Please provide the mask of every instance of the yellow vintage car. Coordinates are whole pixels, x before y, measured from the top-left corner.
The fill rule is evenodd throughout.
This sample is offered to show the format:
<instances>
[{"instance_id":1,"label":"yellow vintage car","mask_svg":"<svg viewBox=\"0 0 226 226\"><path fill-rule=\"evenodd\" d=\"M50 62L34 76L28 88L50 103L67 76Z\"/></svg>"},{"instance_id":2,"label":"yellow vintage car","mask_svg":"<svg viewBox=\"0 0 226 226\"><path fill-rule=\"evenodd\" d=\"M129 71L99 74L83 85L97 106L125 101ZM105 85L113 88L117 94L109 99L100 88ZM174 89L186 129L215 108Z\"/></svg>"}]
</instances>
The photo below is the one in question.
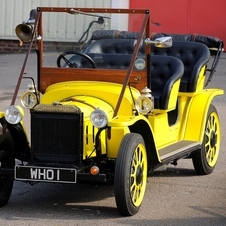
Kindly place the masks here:
<instances>
[{"instance_id":1,"label":"yellow vintage car","mask_svg":"<svg viewBox=\"0 0 226 226\"><path fill-rule=\"evenodd\" d=\"M21 42L25 42L28 48L11 103L5 111L0 111L0 206L6 205L12 190L14 180L31 183L43 182L62 183L90 183L113 184L115 193L115 200L120 215L129 216L137 214L145 196L147 177L157 168L170 163L176 165L179 159L190 158L198 175L206 175L212 173L217 162L220 149L221 134L219 117L212 101L216 96L223 95L223 90L206 88L212 77L223 49L223 42L217 38L205 36L181 35L154 34L150 32L150 10L144 9L71 8L57 7L39 7L30 12L30 18L16 27L16 33ZM21 97L21 105L15 104L29 56L34 50L37 55L37 71L29 77L31 81L28 89ZM23 118L25 108L30 110L30 133L26 133ZM65 37L70 33L73 38L70 48L65 49ZM57 30L55 24L48 24L49 18L59 23L62 30ZM212 55L214 59L210 69L208 63ZM139 30L134 30L133 24L139 25ZM125 30L118 30L119 25ZM82 30L86 25L88 29ZM120 20L120 24L114 22Z\"/></svg>"}]
</instances>

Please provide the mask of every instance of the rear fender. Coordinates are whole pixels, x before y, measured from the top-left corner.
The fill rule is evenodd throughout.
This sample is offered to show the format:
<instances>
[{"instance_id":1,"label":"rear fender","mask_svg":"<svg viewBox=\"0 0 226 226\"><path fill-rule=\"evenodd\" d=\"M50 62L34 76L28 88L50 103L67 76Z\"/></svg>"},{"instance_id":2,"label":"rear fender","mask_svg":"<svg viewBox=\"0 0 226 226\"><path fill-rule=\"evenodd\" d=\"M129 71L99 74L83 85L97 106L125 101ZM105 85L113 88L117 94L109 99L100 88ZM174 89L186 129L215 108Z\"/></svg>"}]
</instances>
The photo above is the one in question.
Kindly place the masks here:
<instances>
[{"instance_id":1,"label":"rear fender","mask_svg":"<svg viewBox=\"0 0 226 226\"><path fill-rule=\"evenodd\" d=\"M205 125L206 123L208 110L213 98L219 95L223 95L225 91L218 89L206 89L208 90L204 90L193 97L192 102L190 106L189 112L187 120L187 124L185 130L185 135L184 139L187 140L193 140L202 142L204 134Z\"/></svg>"}]
</instances>

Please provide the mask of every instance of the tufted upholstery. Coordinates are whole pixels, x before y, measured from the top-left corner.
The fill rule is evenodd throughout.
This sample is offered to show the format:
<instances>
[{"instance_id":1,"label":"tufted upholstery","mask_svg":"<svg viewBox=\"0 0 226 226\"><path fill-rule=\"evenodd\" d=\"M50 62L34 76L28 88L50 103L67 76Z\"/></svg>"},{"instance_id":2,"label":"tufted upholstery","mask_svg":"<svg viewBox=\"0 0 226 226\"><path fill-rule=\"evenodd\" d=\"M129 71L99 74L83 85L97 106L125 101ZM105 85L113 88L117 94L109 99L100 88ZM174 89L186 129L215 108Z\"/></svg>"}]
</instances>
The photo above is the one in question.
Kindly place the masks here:
<instances>
[{"instance_id":1,"label":"tufted upholstery","mask_svg":"<svg viewBox=\"0 0 226 226\"><path fill-rule=\"evenodd\" d=\"M209 50L207 46L201 43L193 42L187 42L181 41L183 42L173 42L173 43L172 47L168 48L158 48L154 46L152 46L152 54L157 55L162 55L173 56L178 58L183 62L184 66L184 74L181 80L180 89L181 92L194 92L196 89L197 82L199 75L199 73L202 67L207 64L210 58L210 54Z\"/></svg>"},{"instance_id":2,"label":"tufted upholstery","mask_svg":"<svg viewBox=\"0 0 226 226\"><path fill-rule=\"evenodd\" d=\"M84 53L106 53L125 54L132 54L134 50L134 48L136 44L136 40L134 39L102 39L94 42L84 50ZM144 49L142 45L139 51L139 54L144 54Z\"/></svg>"},{"instance_id":3,"label":"tufted upholstery","mask_svg":"<svg viewBox=\"0 0 226 226\"><path fill-rule=\"evenodd\" d=\"M153 45L151 46L151 50L152 54L157 55L164 55L173 56L180 59L184 64L185 69L184 74L181 80L180 88L180 92L194 92L196 89L197 82L201 68L206 65L210 58L210 54L209 50L207 46L201 43L196 42L174 41L172 48L158 48ZM118 53L131 54L133 51L134 47L137 41L133 39L102 39L94 42L86 49L85 48L84 53L111 53L120 54ZM144 46L142 45L139 51L139 54L144 54Z\"/></svg>"},{"instance_id":4,"label":"tufted upholstery","mask_svg":"<svg viewBox=\"0 0 226 226\"><path fill-rule=\"evenodd\" d=\"M108 53L104 54L100 53L86 53L94 62L98 68L113 69L124 69L128 68L132 57L132 54L122 54ZM75 68L91 68L93 67L91 63L85 58L79 55L74 55L68 60L73 64Z\"/></svg>"},{"instance_id":5,"label":"tufted upholstery","mask_svg":"<svg viewBox=\"0 0 226 226\"><path fill-rule=\"evenodd\" d=\"M93 54L89 53L88 55L93 59L96 64L98 68L113 69L128 69L129 66L131 61L132 55L133 54L114 54L116 53L110 54L112 53L104 54Z\"/></svg>"},{"instance_id":6,"label":"tufted upholstery","mask_svg":"<svg viewBox=\"0 0 226 226\"><path fill-rule=\"evenodd\" d=\"M179 86L180 80L183 75L184 71L184 67L182 61L174 57L164 56L157 56L152 55L151 58L151 75L148 75L152 77L151 78L151 86L152 94L154 97L154 105L155 109L162 109L175 108L176 106L177 98L179 90ZM174 93L173 95L171 94Z\"/></svg>"}]
</instances>

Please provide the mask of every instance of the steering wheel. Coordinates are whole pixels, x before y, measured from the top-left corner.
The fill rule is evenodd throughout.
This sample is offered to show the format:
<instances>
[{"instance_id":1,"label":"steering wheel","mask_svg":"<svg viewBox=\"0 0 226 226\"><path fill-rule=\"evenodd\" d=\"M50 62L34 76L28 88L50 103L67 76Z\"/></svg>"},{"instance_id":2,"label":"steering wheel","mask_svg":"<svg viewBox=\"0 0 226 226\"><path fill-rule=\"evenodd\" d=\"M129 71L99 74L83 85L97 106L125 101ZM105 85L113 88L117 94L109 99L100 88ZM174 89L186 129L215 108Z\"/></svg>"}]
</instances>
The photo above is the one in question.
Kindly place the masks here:
<instances>
[{"instance_id":1,"label":"steering wheel","mask_svg":"<svg viewBox=\"0 0 226 226\"><path fill-rule=\"evenodd\" d=\"M67 66L71 68L79 68L83 67L82 65L84 62L84 60L94 68L98 67L97 66L93 60L92 58L85 54L77 51L72 50L68 50L59 55L57 59L57 66L60 67L67 67ZM66 58L66 55L71 55L73 54L74 55L69 58L70 59ZM67 65L62 65L61 62L62 59L66 64Z\"/></svg>"}]
</instances>

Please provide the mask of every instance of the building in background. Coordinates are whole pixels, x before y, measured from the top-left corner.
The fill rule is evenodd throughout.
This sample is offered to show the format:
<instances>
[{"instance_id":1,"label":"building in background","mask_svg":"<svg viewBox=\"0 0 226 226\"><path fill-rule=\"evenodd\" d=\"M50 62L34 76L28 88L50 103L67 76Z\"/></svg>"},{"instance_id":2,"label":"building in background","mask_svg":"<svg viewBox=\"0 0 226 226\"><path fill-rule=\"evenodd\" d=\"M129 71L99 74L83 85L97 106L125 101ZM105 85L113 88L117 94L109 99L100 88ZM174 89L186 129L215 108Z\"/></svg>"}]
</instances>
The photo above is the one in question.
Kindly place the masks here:
<instances>
[{"instance_id":1,"label":"building in background","mask_svg":"<svg viewBox=\"0 0 226 226\"><path fill-rule=\"evenodd\" d=\"M1 19L0 34L0 53L11 52L22 52L26 51L28 44L24 43L22 47L19 45L19 41L15 33L15 27L21 23L25 20L29 19L29 14L31 9L34 9L40 6L66 7L85 7L83 8L90 7L98 7L107 8L116 6L121 1L116 0L112 6L112 0L96 0L94 1L86 0L33 0L0 0L0 15ZM56 19L53 17L48 20L52 20L53 28L49 29L47 34L44 41L52 41L54 37L56 30L60 31L62 27L62 23L60 21L56 22ZM74 38L73 34L71 34L66 37L62 37L65 43L67 42L71 42ZM75 24L66 25L70 30L70 26L87 26L87 24L81 24L77 21L75 16ZM128 8L128 3L127 5L121 5ZM84 30L83 28L79 30Z\"/></svg>"},{"instance_id":2,"label":"building in background","mask_svg":"<svg viewBox=\"0 0 226 226\"><path fill-rule=\"evenodd\" d=\"M191 34L199 34L213 36L220 38L226 43L226 31L224 23L226 21L225 6L225 0L206 0L204 5L203 0L173 0L169 1L161 0L144 0L140 1L136 0L67 0L5 0L0 0L0 7L1 22L0 31L0 52L20 52L24 49L19 44L18 38L15 34L15 26L26 19L28 19L30 10L39 6L71 7L82 7L121 8L146 8L151 10L151 32L158 33L168 33ZM128 25L132 30L136 30L141 24L130 24L130 21L122 15L116 16L118 17L111 18L109 26L113 29L124 30ZM54 37L55 30L60 29L61 24L56 24L54 20L53 21L55 28L49 31L46 41L51 41ZM68 36L63 38L64 42L72 42L74 38L73 36ZM80 24L75 22L75 24L70 26L87 26L87 24Z\"/></svg>"},{"instance_id":3,"label":"building in background","mask_svg":"<svg viewBox=\"0 0 226 226\"><path fill-rule=\"evenodd\" d=\"M217 37L222 40L226 43L226 28L225 24L226 20L226 1L224 0L172 0L168 1L164 0L144 0L140 1L136 0L130 0L130 8L149 8L151 12L152 25L151 26L151 31L157 33L168 33L191 34L197 34Z\"/></svg>"}]
</instances>

